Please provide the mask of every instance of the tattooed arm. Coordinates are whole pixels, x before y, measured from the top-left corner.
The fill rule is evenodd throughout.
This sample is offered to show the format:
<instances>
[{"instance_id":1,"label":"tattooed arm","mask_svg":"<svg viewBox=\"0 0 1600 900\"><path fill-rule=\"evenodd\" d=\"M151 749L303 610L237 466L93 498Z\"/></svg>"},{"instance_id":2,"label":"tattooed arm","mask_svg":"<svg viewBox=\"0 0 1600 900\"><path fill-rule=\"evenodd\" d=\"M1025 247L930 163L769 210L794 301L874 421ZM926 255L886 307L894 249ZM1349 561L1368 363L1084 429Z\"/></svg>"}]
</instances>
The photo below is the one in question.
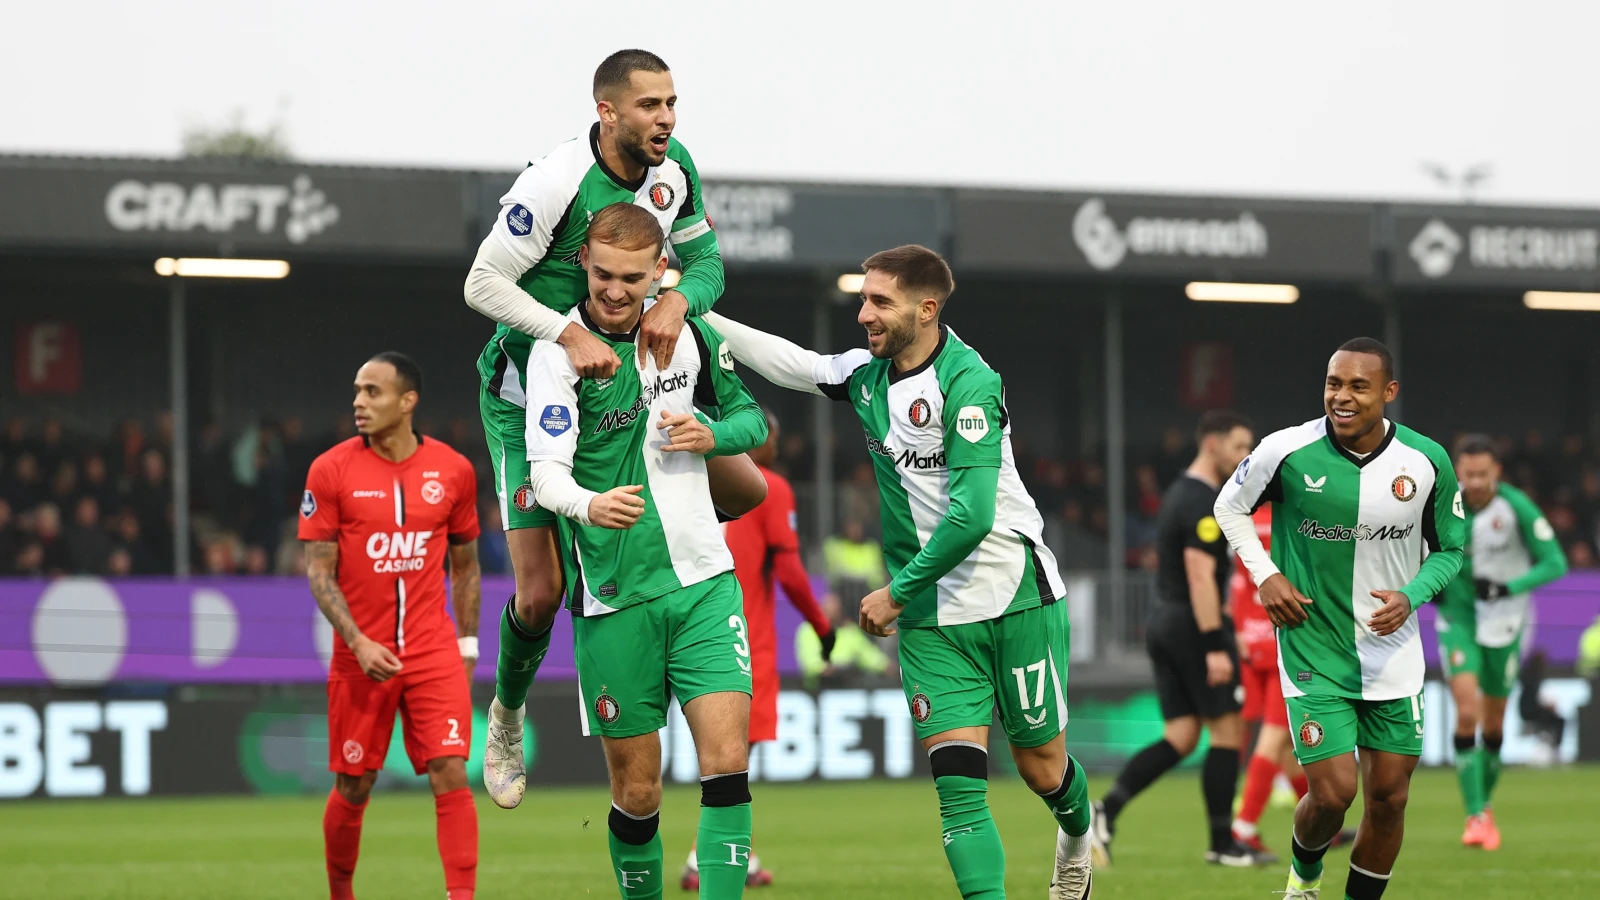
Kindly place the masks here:
<instances>
[{"instance_id":1,"label":"tattooed arm","mask_svg":"<svg viewBox=\"0 0 1600 900\"><path fill-rule=\"evenodd\" d=\"M481 597L481 569L478 557L476 539L451 546L449 552L452 605L458 638L473 638L462 645L463 660L470 681L477 660L476 645Z\"/></svg>"},{"instance_id":2,"label":"tattooed arm","mask_svg":"<svg viewBox=\"0 0 1600 900\"><path fill-rule=\"evenodd\" d=\"M311 591L320 609L338 635L355 655L363 671L376 681L383 682L401 670L401 662L387 648L363 635L355 623L344 594L337 583L338 544L331 541L306 541L306 552L308 579Z\"/></svg>"}]
</instances>

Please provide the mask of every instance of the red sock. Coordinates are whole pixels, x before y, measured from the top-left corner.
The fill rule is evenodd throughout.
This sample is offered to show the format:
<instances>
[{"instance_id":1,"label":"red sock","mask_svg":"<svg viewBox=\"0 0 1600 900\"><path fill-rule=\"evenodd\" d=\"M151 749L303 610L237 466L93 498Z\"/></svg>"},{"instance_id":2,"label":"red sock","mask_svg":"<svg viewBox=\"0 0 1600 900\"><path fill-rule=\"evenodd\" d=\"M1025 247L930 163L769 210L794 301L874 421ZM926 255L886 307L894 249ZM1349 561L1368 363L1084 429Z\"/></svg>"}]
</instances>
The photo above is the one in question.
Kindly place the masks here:
<instances>
[{"instance_id":1,"label":"red sock","mask_svg":"<svg viewBox=\"0 0 1600 900\"><path fill-rule=\"evenodd\" d=\"M1309 789L1308 777L1302 772L1300 775L1292 777L1290 780L1297 797L1303 797L1308 793Z\"/></svg>"},{"instance_id":2,"label":"red sock","mask_svg":"<svg viewBox=\"0 0 1600 900\"><path fill-rule=\"evenodd\" d=\"M1258 822L1271 794L1273 782L1278 772L1278 768L1271 760L1258 755L1251 758L1246 776L1238 819L1244 822L1253 824Z\"/></svg>"},{"instance_id":3,"label":"red sock","mask_svg":"<svg viewBox=\"0 0 1600 900\"><path fill-rule=\"evenodd\" d=\"M323 819L326 866L332 900L354 900L352 881L358 858L363 817L366 804L358 806L350 803L335 790L330 792Z\"/></svg>"},{"instance_id":4,"label":"red sock","mask_svg":"<svg viewBox=\"0 0 1600 900\"><path fill-rule=\"evenodd\" d=\"M448 900L472 900L475 889L476 868L478 860L478 824L473 797L469 788L461 788L435 797L438 848L444 868Z\"/></svg>"}]
</instances>

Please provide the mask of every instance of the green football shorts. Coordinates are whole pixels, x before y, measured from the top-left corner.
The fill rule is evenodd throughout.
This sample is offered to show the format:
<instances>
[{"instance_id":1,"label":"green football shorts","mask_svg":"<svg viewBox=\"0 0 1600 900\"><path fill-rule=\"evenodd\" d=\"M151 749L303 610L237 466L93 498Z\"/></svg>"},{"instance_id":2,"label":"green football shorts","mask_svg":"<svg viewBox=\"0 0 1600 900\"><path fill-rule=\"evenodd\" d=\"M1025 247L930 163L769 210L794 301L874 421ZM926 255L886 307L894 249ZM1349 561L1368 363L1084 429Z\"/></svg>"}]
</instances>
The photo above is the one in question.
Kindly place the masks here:
<instances>
[{"instance_id":1,"label":"green football shorts","mask_svg":"<svg viewBox=\"0 0 1600 900\"><path fill-rule=\"evenodd\" d=\"M556 515L538 506L534 499L529 473L525 436L527 411L522 407L504 400L490 392L488 383L480 387L480 408L483 429L492 465L495 490L505 530L550 526L556 523Z\"/></svg>"},{"instance_id":2,"label":"green football shorts","mask_svg":"<svg viewBox=\"0 0 1600 900\"><path fill-rule=\"evenodd\" d=\"M670 697L675 696L682 706L702 695L720 692L752 693L751 651L739 583L731 571L655 599L605 615L573 618L583 734L620 738L654 732L665 726Z\"/></svg>"},{"instance_id":3,"label":"green football shorts","mask_svg":"<svg viewBox=\"0 0 1600 900\"><path fill-rule=\"evenodd\" d=\"M1420 692L1417 696L1379 701L1324 695L1309 695L1286 698L1296 758L1303 765L1349 753L1359 748L1420 757L1423 744L1423 700Z\"/></svg>"},{"instance_id":4,"label":"green football shorts","mask_svg":"<svg viewBox=\"0 0 1600 900\"><path fill-rule=\"evenodd\" d=\"M1447 680L1461 674L1472 674L1477 677L1479 689L1486 697L1507 698L1516 683L1520 670L1521 633L1509 645L1502 647L1488 647L1475 642L1475 629L1470 622L1465 625L1451 625L1441 616L1436 623L1441 667Z\"/></svg>"},{"instance_id":5,"label":"green football shorts","mask_svg":"<svg viewBox=\"0 0 1600 900\"><path fill-rule=\"evenodd\" d=\"M984 621L955 625L901 629L899 655L903 686L919 740L959 727L991 725L996 707L1010 743L1018 748L1044 745L1064 730L1068 716L1065 692L1070 631L1065 602L1056 602Z\"/></svg>"}]
</instances>

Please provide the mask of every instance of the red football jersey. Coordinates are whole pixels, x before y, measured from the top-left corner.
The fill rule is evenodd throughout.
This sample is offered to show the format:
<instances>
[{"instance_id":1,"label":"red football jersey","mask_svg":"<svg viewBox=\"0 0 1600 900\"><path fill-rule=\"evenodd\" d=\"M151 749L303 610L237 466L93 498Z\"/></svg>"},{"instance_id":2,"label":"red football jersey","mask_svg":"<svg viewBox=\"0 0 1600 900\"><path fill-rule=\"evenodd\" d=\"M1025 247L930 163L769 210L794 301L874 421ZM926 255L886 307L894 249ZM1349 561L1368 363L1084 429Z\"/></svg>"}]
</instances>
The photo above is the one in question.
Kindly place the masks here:
<instances>
[{"instance_id":1,"label":"red football jersey","mask_svg":"<svg viewBox=\"0 0 1600 900\"><path fill-rule=\"evenodd\" d=\"M455 630L447 609L445 582L446 545L470 542L479 536L475 472L467 459L439 440L420 437L416 452L399 464L376 454L361 436L338 444L318 457L310 468L300 510L299 539L306 541L338 541L338 582L360 631L405 659L419 659L431 653L446 654L443 658L459 666ZM355 657L342 640L334 640L333 672L360 675Z\"/></svg>"},{"instance_id":2,"label":"red football jersey","mask_svg":"<svg viewBox=\"0 0 1600 900\"><path fill-rule=\"evenodd\" d=\"M1242 654L1253 666L1276 666L1277 651L1274 628L1260 601L1259 592L1243 562L1236 557L1235 569L1230 581L1231 607L1238 641ZM1257 532L1264 546L1270 549L1271 537L1271 513L1269 504L1264 504L1252 515Z\"/></svg>"}]
</instances>

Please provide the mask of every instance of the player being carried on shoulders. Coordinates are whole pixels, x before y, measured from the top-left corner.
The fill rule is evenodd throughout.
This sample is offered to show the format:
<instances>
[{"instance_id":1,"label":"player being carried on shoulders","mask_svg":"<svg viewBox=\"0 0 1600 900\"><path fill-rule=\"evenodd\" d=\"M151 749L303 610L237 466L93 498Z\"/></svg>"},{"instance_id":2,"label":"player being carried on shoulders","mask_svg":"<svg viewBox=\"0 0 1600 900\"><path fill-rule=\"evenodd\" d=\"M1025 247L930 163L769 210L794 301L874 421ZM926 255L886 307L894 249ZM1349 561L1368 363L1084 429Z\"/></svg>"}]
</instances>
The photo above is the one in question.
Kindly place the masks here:
<instances>
[{"instance_id":1,"label":"player being carried on shoulders","mask_svg":"<svg viewBox=\"0 0 1600 900\"><path fill-rule=\"evenodd\" d=\"M944 850L963 898L1004 897L1004 849L986 801L989 727L997 706L1022 779L1041 798L1059 825L1051 900L1083 900L1092 889L1086 776L1067 752L1064 739L1069 631L1062 580L1042 536L1042 518L1017 474L1000 376L939 319L954 284L949 267L937 253L914 244L880 252L866 260L858 321L866 329L868 347L827 357L714 314L707 317L739 359L774 384L850 404L862 422L880 493L885 554L893 581L862 599L861 628L880 637L900 631L899 654L904 689L918 738L929 755L940 803Z\"/></svg>"},{"instance_id":2,"label":"player being carried on shoulders","mask_svg":"<svg viewBox=\"0 0 1600 900\"><path fill-rule=\"evenodd\" d=\"M675 289L661 291L639 325L642 341L661 370L674 359L685 316L707 312L723 291L724 275L716 238L705 212L698 173L687 151L674 137L677 98L671 73L660 57L643 50L623 50L609 56L595 71L593 90L599 118L586 135L562 144L524 169L501 201L501 210L468 275L464 290L467 303L499 324L478 360L481 411L516 587L500 618L500 650L484 760L484 781L494 803L507 809L519 805L526 787L521 738L526 695L546 651L564 587L554 537L555 517L537 505L528 477L525 437L529 354L536 341L560 344L581 378L610 379L618 373L619 357L612 347L566 315L589 296L579 256L592 217L613 202L633 203L656 219L679 255L684 274ZM721 512L735 517L755 507L765 497L766 483L748 458L738 454L707 461L713 500Z\"/></svg>"}]
</instances>

